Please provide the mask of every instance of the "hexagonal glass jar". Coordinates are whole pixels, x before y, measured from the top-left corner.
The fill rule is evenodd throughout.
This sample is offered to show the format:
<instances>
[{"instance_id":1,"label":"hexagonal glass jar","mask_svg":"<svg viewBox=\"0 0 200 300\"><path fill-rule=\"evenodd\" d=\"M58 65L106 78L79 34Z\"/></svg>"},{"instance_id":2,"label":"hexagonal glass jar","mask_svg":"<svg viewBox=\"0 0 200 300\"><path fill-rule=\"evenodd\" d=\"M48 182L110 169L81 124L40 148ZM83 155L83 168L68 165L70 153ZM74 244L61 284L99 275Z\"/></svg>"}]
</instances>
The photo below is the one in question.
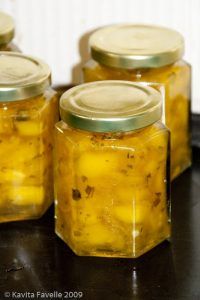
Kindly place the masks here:
<instances>
[{"instance_id":1,"label":"hexagonal glass jar","mask_svg":"<svg viewBox=\"0 0 200 300\"><path fill-rule=\"evenodd\" d=\"M121 257L138 257L170 237L169 158L169 133L165 126L159 121L161 117L161 95L152 88L124 81L102 81L81 85L71 89L62 95L60 103L61 121L56 124L55 157L55 207L56 234L65 241L76 254L90 256Z\"/></svg>"},{"instance_id":2,"label":"hexagonal glass jar","mask_svg":"<svg viewBox=\"0 0 200 300\"><path fill-rule=\"evenodd\" d=\"M46 64L37 59L12 52L0 52L0 191L1 195L0 204L0 222L38 218L43 215L53 201L53 156L52 158L54 124L58 119L58 106L56 93L50 87L50 69Z\"/></svg>"},{"instance_id":3,"label":"hexagonal glass jar","mask_svg":"<svg viewBox=\"0 0 200 300\"><path fill-rule=\"evenodd\" d=\"M0 51L10 51L17 52L21 51L19 49L12 41L13 40L15 31L14 24L12 17L0 11Z\"/></svg>"},{"instance_id":4,"label":"hexagonal glass jar","mask_svg":"<svg viewBox=\"0 0 200 300\"><path fill-rule=\"evenodd\" d=\"M184 51L184 41L182 36L174 30L162 27L137 24L126 24L124 25L118 25L110 26L100 29L93 33L90 39L90 44L92 59L83 67L83 74L84 82L103 80L128 80L136 82L141 82L158 83L163 85L165 89L165 112L166 124L169 128L171 132L171 179L175 178L191 165L190 129L191 69L190 65L181 59Z\"/></svg>"}]
</instances>

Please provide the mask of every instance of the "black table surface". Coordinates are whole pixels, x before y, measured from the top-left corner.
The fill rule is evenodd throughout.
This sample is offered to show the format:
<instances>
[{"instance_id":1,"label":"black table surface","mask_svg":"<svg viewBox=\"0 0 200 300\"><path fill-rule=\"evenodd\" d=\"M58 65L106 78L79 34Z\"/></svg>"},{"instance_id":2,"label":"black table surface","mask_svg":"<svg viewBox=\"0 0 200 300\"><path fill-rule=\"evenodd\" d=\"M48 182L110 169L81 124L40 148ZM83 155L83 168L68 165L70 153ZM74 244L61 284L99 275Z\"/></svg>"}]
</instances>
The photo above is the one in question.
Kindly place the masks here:
<instances>
[{"instance_id":1,"label":"black table surface","mask_svg":"<svg viewBox=\"0 0 200 300\"><path fill-rule=\"evenodd\" d=\"M79 299L96 300L160 299L200 299L200 149L194 148L194 160L193 167L185 172L172 183L172 243L166 241L138 259L113 259L86 257L79 257L73 254L66 244L57 237L54 233L53 206L40 220L0 224L0 299ZM53 296L48 294L42 298L42 292L54 292ZM27 293L25 297L16 292Z\"/></svg>"}]
</instances>

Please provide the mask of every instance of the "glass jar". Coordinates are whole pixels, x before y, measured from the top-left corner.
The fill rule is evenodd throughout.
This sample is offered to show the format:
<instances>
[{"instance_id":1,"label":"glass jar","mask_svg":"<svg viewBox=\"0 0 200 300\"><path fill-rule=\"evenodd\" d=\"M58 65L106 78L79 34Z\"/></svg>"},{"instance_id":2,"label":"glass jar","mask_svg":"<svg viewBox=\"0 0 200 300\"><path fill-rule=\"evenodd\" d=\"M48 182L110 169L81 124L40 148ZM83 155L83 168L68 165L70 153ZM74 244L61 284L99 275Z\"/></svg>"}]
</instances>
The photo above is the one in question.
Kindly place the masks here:
<instances>
[{"instance_id":1,"label":"glass jar","mask_svg":"<svg viewBox=\"0 0 200 300\"><path fill-rule=\"evenodd\" d=\"M170 236L169 213L170 204L169 199L169 152L169 132L160 121L161 115L161 95L155 89L124 81L101 81L77 86L64 93L60 101L61 121L56 124L55 157L56 234L67 243L77 255L122 257L138 257L152 248Z\"/></svg>"},{"instance_id":2,"label":"glass jar","mask_svg":"<svg viewBox=\"0 0 200 300\"><path fill-rule=\"evenodd\" d=\"M116 80L128 80L138 82L158 83L163 85L165 92L165 112L166 124L169 128L171 132L171 178L173 179L191 165L190 130L190 102L191 97L190 93L191 85L191 69L190 65L181 59L184 51L184 41L182 36L176 31L162 27L143 25L120 25L110 26L100 29L93 33L90 39L90 44L92 60L87 63L83 69L84 82L115 79Z\"/></svg>"},{"instance_id":3,"label":"glass jar","mask_svg":"<svg viewBox=\"0 0 200 300\"><path fill-rule=\"evenodd\" d=\"M19 52L19 48L13 43L12 44L12 40L14 37L14 25L13 18L10 16L0 11L0 51L12 51Z\"/></svg>"},{"instance_id":4,"label":"glass jar","mask_svg":"<svg viewBox=\"0 0 200 300\"><path fill-rule=\"evenodd\" d=\"M58 109L56 93L50 87L50 70L48 66L40 60L12 52L0 52L0 191L1 195L0 204L0 222L38 218L44 213L53 201L53 167L52 163L53 131L54 125L58 118Z\"/></svg>"}]
</instances>

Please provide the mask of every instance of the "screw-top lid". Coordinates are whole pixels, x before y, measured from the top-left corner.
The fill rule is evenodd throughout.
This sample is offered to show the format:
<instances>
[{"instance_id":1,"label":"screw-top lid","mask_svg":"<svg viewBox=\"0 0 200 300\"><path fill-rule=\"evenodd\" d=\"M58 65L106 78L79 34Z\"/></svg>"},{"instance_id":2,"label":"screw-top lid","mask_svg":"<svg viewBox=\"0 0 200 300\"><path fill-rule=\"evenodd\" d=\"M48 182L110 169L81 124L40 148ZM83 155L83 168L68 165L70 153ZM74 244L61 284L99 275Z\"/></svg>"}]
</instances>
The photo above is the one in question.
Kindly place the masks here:
<instances>
[{"instance_id":1,"label":"screw-top lid","mask_svg":"<svg viewBox=\"0 0 200 300\"><path fill-rule=\"evenodd\" d=\"M130 131L145 127L161 119L162 107L161 94L153 88L144 86L127 81L101 81L84 84L74 87L63 94L60 100L60 110L62 120L72 127L94 132L107 132Z\"/></svg>"},{"instance_id":2,"label":"screw-top lid","mask_svg":"<svg viewBox=\"0 0 200 300\"><path fill-rule=\"evenodd\" d=\"M35 58L21 54L13 52L0 52L0 101L12 101L21 100L33 97L43 93L46 88L50 85L51 81L51 73L50 69L47 64Z\"/></svg>"},{"instance_id":3,"label":"screw-top lid","mask_svg":"<svg viewBox=\"0 0 200 300\"><path fill-rule=\"evenodd\" d=\"M14 35L14 25L13 18L10 16L0 11L0 45L2 44L6 44L10 42L13 39Z\"/></svg>"},{"instance_id":4,"label":"screw-top lid","mask_svg":"<svg viewBox=\"0 0 200 300\"><path fill-rule=\"evenodd\" d=\"M122 24L120 25L116 25L104 27L96 31L91 35L89 43L91 48L91 54L94 60L95 60L102 64L112 67L129 69L138 68L155 68L170 64L178 60L182 57L184 50L184 40L181 34L174 30L163 27L157 26L138 24Z\"/></svg>"}]
</instances>

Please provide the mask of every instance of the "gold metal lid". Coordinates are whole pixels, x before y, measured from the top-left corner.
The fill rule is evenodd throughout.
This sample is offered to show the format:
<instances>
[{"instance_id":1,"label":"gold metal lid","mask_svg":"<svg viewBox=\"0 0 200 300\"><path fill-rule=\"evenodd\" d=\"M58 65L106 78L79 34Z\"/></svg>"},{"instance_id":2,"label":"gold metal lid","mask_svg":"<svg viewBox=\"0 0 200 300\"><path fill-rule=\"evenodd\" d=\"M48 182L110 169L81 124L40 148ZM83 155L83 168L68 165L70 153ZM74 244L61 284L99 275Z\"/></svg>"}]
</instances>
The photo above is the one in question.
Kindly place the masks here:
<instances>
[{"instance_id":1,"label":"gold metal lid","mask_svg":"<svg viewBox=\"0 0 200 300\"><path fill-rule=\"evenodd\" d=\"M168 65L180 59L184 52L184 40L181 34L174 30L159 26L139 24L122 24L120 25L116 25L104 27L94 32L91 36L89 42L91 49L92 58L102 64L112 67L129 69L142 68L154 68Z\"/></svg>"},{"instance_id":2,"label":"gold metal lid","mask_svg":"<svg viewBox=\"0 0 200 300\"><path fill-rule=\"evenodd\" d=\"M88 131L97 132L109 132L130 131L145 127L161 119L162 111L162 107L161 94L153 88L134 83L127 81L101 81L84 84L72 88L63 94L60 100L60 105L61 119L70 126Z\"/></svg>"},{"instance_id":3,"label":"gold metal lid","mask_svg":"<svg viewBox=\"0 0 200 300\"><path fill-rule=\"evenodd\" d=\"M12 17L0 11L0 45L2 44L6 44L10 42L13 39L14 35L14 22Z\"/></svg>"},{"instance_id":4,"label":"gold metal lid","mask_svg":"<svg viewBox=\"0 0 200 300\"><path fill-rule=\"evenodd\" d=\"M35 58L18 53L12 52L0 52L0 101L12 101L21 100L33 97L43 93L46 88L50 85L51 81L51 73L50 69L47 64Z\"/></svg>"}]
</instances>

